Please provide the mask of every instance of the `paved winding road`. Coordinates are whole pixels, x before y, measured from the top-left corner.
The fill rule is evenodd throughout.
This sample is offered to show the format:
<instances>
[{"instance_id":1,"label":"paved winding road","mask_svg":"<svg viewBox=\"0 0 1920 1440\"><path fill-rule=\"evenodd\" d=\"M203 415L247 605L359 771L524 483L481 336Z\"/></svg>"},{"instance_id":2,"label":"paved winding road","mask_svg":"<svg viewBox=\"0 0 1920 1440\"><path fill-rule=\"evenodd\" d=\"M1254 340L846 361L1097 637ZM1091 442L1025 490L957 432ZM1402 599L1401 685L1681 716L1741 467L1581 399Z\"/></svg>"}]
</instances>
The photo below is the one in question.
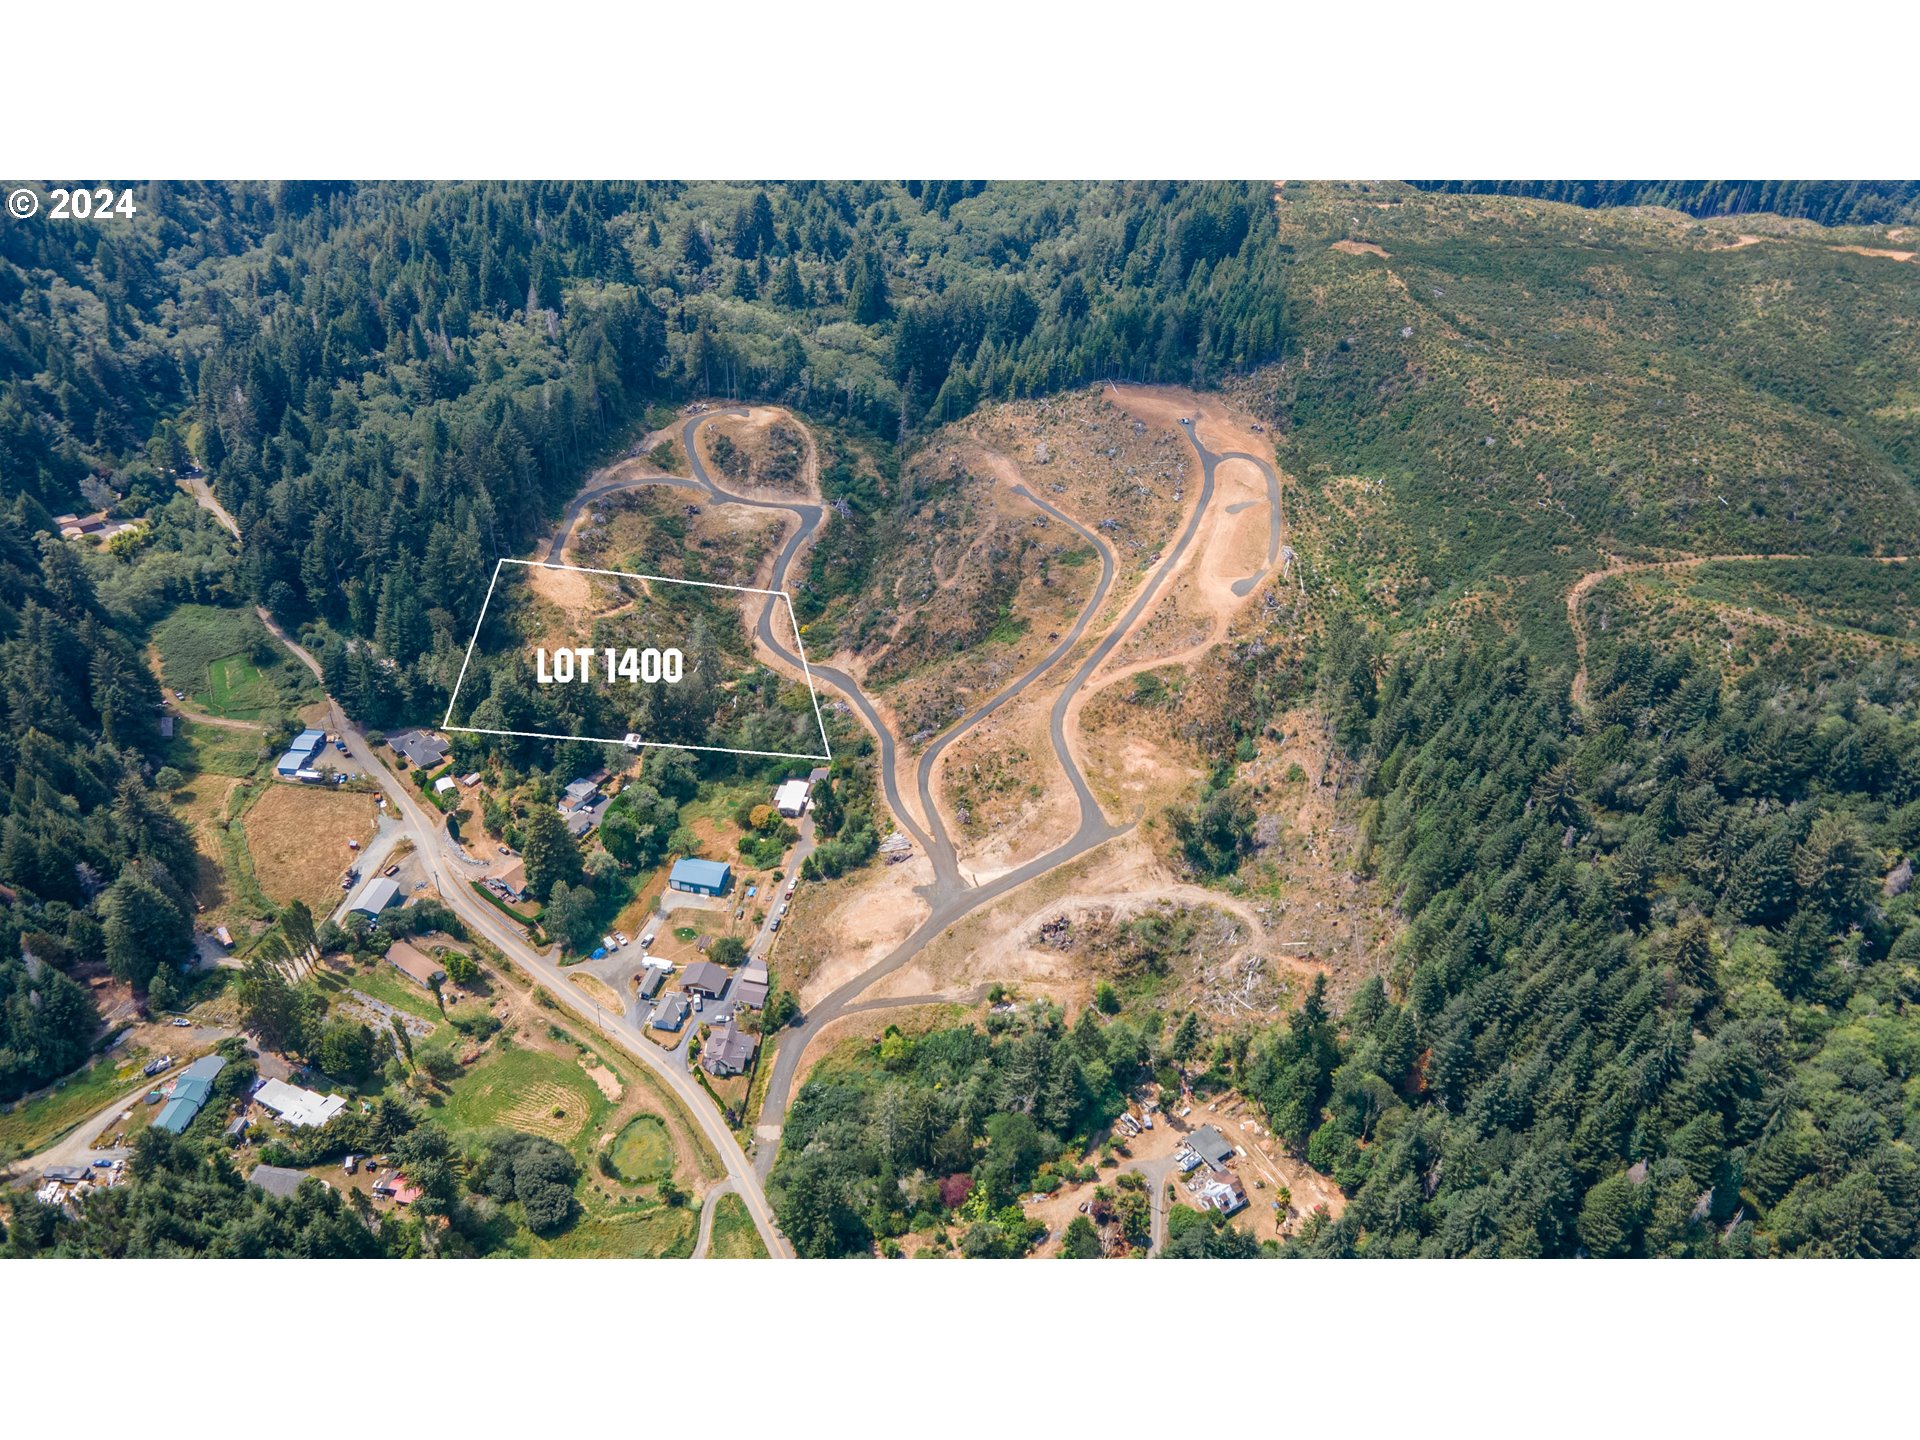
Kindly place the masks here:
<instances>
[{"instance_id":1,"label":"paved winding road","mask_svg":"<svg viewBox=\"0 0 1920 1440\"><path fill-rule=\"evenodd\" d=\"M779 1230L763 1187L736 1138L698 1083L623 1017L610 1016L568 980L558 965L532 947L521 929L472 892L437 811L429 815L412 789L389 770L383 757L329 696L330 727L347 742L348 751L388 797L390 813L405 827L442 898L474 933L491 943L553 996L650 1069L671 1090L722 1161L733 1190L741 1195L771 1255L790 1256L792 1251ZM321 669L314 657L263 614L269 627L317 677ZM187 487L237 535L232 520L202 482Z\"/></svg>"},{"instance_id":2,"label":"paved winding road","mask_svg":"<svg viewBox=\"0 0 1920 1440\"><path fill-rule=\"evenodd\" d=\"M995 696L964 716L922 753L917 764L918 818L904 802L897 783L897 741L855 679L836 667L807 664L776 632L774 599L762 604L755 633L768 654L840 692L860 714L878 742L881 780L890 811L933 862L934 879L920 891L931 907L927 920L881 961L827 996L778 1040L758 1131L765 1140L751 1165L708 1097L623 1017L609 1017L567 982L557 966L531 948L517 928L473 895L454 864L436 816L429 816L334 705L335 729L347 737L350 751L387 792L449 903L471 927L663 1077L706 1134L727 1167L726 1188L742 1196L772 1254L792 1254L774 1223L762 1183L777 1157L779 1131L809 1042L842 1015L941 997L861 1001L863 992L904 966L947 928L1005 893L1080 857L1130 828L1109 823L1073 755L1065 733L1070 704L1156 601L1191 547L1214 498L1216 467L1224 460L1246 460L1260 469L1268 481L1272 518L1267 570L1281 549L1280 485L1271 465L1249 454L1209 452L1188 425L1182 427L1201 464L1201 491L1185 524L1124 613L1089 651L1055 699L1050 714L1051 743L1079 803L1079 823L1073 835L1053 850L986 882L970 883L960 874L956 851L931 793L939 757L953 742L1026 690L1076 650L1109 597L1118 568L1111 546L1083 524L1019 484L1012 491L1091 543L1100 559L1100 577L1073 628L1046 656ZM824 506L805 500L767 500L736 494L719 485L705 468L696 443L698 428L715 415L740 410L710 410L686 419L680 432L693 477L652 476L588 485L572 500L545 551L545 564L561 563L569 538L588 506L612 493L663 484L700 493L712 503L784 511L797 518L772 566L771 590L787 592L793 563L824 521ZM696 1255L707 1252L715 1191L704 1210ZM239 533L203 485L188 483L203 502ZM275 633L318 674L313 658L274 626ZM1264 577L1266 570L1235 583L1235 594L1247 594Z\"/></svg>"},{"instance_id":3,"label":"paved winding road","mask_svg":"<svg viewBox=\"0 0 1920 1440\"><path fill-rule=\"evenodd\" d=\"M796 1084L799 1066L811 1040L842 1015L887 1004L858 998L880 980L902 968L950 926L1004 894L1083 855L1130 828L1109 823L1069 747L1065 728L1071 702L1159 597L1194 541L1214 497L1216 467L1225 459L1248 459L1265 473L1275 503L1268 566L1279 554L1278 479L1268 464L1242 452L1223 456L1207 450L1189 425L1183 428L1202 466L1201 491L1187 521L1129 607L1084 658L1054 702L1050 715L1051 743L1080 807L1075 834L1055 849L984 883L968 883L960 874L954 846L930 791L939 756L960 736L1018 696L1078 647L1111 592L1117 566L1111 547L1092 530L1019 484L1014 492L1091 543L1100 557L1101 574L1074 627L1047 655L998 694L963 717L922 754L916 767L920 818L903 803L896 772L897 742L853 677L832 666L812 664L811 675L847 697L878 740L881 779L890 811L929 855L935 876L920 892L930 905L930 914L914 932L875 965L832 992L778 1040L761 1115L756 1167L762 1177L770 1173L777 1155L777 1132ZM798 519L774 563L769 588L787 591L792 563L823 522L823 506L809 501L756 499L729 492L707 472L696 443L699 427L720 410L687 418L680 431L693 478L647 477L592 486L571 504L546 552L548 563L556 563L587 504L616 491L663 483L698 490L711 502L787 511ZM766 650L798 671L804 662L774 630L775 602L768 600L757 619L757 636ZM1261 576L1240 582L1250 588Z\"/></svg>"}]
</instances>

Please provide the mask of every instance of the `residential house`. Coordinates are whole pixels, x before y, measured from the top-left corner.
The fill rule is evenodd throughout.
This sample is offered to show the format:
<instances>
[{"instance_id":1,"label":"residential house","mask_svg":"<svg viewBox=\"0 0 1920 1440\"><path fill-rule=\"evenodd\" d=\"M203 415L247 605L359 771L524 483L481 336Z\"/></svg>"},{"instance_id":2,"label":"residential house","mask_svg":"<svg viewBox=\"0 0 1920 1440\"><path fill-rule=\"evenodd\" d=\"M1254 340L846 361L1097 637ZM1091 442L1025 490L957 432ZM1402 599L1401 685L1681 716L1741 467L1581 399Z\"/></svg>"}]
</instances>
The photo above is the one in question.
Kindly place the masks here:
<instances>
[{"instance_id":1,"label":"residential house","mask_svg":"<svg viewBox=\"0 0 1920 1440\"><path fill-rule=\"evenodd\" d=\"M345 1098L336 1094L325 1095L275 1079L268 1079L254 1091L253 1100L276 1114L286 1123L295 1127L323 1126L346 1106Z\"/></svg>"},{"instance_id":2,"label":"residential house","mask_svg":"<svg viewBox=\"0 0 1920 1440\"><path fill-rule=\"evenodd\" d=\"M1231 1216L1248 1205L1248 1198L1239 1179L1231 1174L1220 1176L1210 1175L1197 1184L1195 1191L1197 1206L1203 1210L1216 1210L1224 1215Z\"/></svg>"},{"instance_id":3,"label":"residential house","mask_svg":"<svg viewBox=\"0 0 1920 1440\"><path fill-rule=\"evenodd\" d=\"M688 965L682 975L682 989L688 993L701 995L711 999L717 999L724 993L731 978L726 968L710 960L699 960Z\"/></svg>"},{"instance_id":4,"label":"residential house","mask_svg":"<svg viewBox=\"0 0 1920 1440\"><path fill-rule=\"evenodd\" d=\"M691 1008L686 996L678 991L665 996L655 1008L650 1024L653 1029L670 1032L678 1031L685 1022Z\"/></svg>"},{"instance_id":5,"label":"residential house","mask_svg":"<svg viewBox=\"0 0 1920 1440\"><path fill-rule=\"evenodd\" d=\"M180 1135L197 1115L211 1095L213 1079L226 1065L224 1057L214 1054L202 1057L183 1069L173 1082L167 1100L153 1121L154 1127L171 1134Z\"/></svg>"},{"instance_id":6,"label":"residential house","mask_svg":"<svg viewBox=\"0 0 1920 1440\"><path fill-rule=\"evenodd\" d=\"M719 1078L744 1073L751 1064L757 1044L757 1038L739 1029L732 1018L723 1025L709 1029L702 1045L700 1063L709 1074Z\"/></svg>"},{"instance_id":7,"label":"residential house","mask_svg":"<svg viewBox=\"0 0 1920 1440\"><path fill-rule=\"evenodd\" d=\"M805 813L809 800L809 781L790 779L781 784L775 792L773 802L780 815L790 818L797 818Z\"/></svg>"},{"instance_id":8,"label":"residential house","mask_svg":"<svg viewBox=\"0 0 1920 1440\"><path fill-rule=\"evenodd\" d=\"M495 879L507 898L516 902L524 897L526 889L526 880L524 859L516 857Z\"/></svg>"},{"instance_id":9,"label":"residential house","mask_svg":"<svg viewBox=\"0 0 1920 1440\"><path fill-rule=\"evenodd\" d=\"M447 741L421 730L408 730L389 737L387 743L391 749L405 758L413 765L425 769L433 769L444 760L450 748Z\"/></svg>"},{"instance_id":10,"label":"residential house","mask_svg":"<svg viewBox=\"0 0 1920 1440\"><path fill-rule=\"evenodd\" d=\"M572 781L565 788L564 794L559 806L560 813L564 815L580 809L593 807L599 803L602 797L597 782L585 778Z\"/></svg>"},{"instance_id":11,"label":"residential house","mask_svg":"<svg viewBox=\"0 0 1920 1440\"><path fill-rule=\"evenodd\" d=\"M735 999L752 1009L759 1010L764 1006L769 990L769 976L764 959L753 959L741 970L736 981L734 991Z\"/></svg>"},{"instance_id":12,"label":"residential house","mask_svg":"<svg viewBox=\"0 0 1920 1440\"><path fill-rule=\"evenodd\" d=\"M394 1171L376 1180L372 1187L372 1193L377 1198L389 1199L396 1205L404 1206L409 1205L421 1197L423 1190L411 1182L400 1172Z\"/></svg>"},{"instance_id":13,"label":"residential house","mask_svg":"<svg viewBox=\"0 0 1920 1440\"><path fill-rule=\"evenodd\" d=\"M430 992L446 979L446 970L436 960L405 940L397 940L387 951L385 959L407 977Z\"/></svg>"}]
</instances>

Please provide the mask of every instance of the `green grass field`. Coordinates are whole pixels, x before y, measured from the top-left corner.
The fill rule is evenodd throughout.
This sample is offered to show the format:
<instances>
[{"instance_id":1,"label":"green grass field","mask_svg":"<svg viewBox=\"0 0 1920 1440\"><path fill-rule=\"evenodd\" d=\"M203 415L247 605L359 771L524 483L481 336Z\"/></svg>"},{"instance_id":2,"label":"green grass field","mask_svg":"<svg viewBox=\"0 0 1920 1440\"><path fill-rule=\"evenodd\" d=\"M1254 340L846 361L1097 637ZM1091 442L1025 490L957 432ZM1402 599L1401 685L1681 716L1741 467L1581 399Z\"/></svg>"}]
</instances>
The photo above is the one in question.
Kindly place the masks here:
<instances>
[{"instance_id":1,"label":"green grass field","mask_svg":"<svg viewBox=\"0 0 1920 1440\"><path fill-rule=\"evenodd\" d=\"M509 1047L497 1049L454 1082L443 1102L440 1118L455 1135L501 1126L548 1137L568 1148L585 1164L588 1151L611 1106L578 1064L545 1052Z\"/></svg>"},{"instance_id":2,"label":"green grass field","mask_svg":"<svg viewBox=\"0 0 1920 1440\"><path fill-rule=\"evenodd\" d=\"M731 1193L721 1197L716 1203L708 1254L714 1258L767 1258L768 1252L741 1198Z\"/></svg>"},{"instance_id":3,"label":"green grass field","mask_svg":"<svg viewBox=\"0 0 1920 1440\"><path fill-rule=\"evenodd\" d=\"M566 1231L547 1239L529 1236L525 1254L546 1258L687 1258L692 1254L697 1237L699 1211L693 1206L671 1207L655 1202L601 1208L596 1202Z\"/></svg>"},{"instance_id":4,"label":"green grass field","mask_svg":"<svg viewBox=\"0 0 1920 1440\"><path fill-rule=\"evenodd\" d=\"M233 655L214 660L209 667L210 683L208 695L210 708L222 714L230 714L240 710L257 708L260 703L263 678L260 668L244 655Z\"/></svg>"},{"instance_id":5,"label":"green grass field","mask_svg":"<svg viewBox=\"0 0 1920 1440\"><path fill-rule=\"evenodd\" d=\"M184 603L153 628L153 640L160 653L163 681L169 688L185 692L193 702L210 713L231 719L258 720L317 696L319 690L306 670L295 663L250 610Z\"/></svg>"},{"instance_id":6,"label":"green grass field","mask_svg":"<svg viewBox=\"0 0 1920 1440\"><path fill-rule=\"evenodd\" d=\"M139 1070L148 1052L130 1044L112 1056L99 1058L89 1067L70 1076L56 1088L15 1105L10 1112L0 1115L0 1162L37 1153L141 1082Z\"/></svg>"},{"instance_id":7,"label":"green grass field","mask_svg":"<svg viewBox=\"0 0 1920 1440\"><path fill-rule=\"evenodd\" d=\"M612 1149L613 1163L623 1179L633 1184L652 1184L669 1177L673 1172L674 1152L670 1135L664 1122L657 1116L642 1114L631 1119L615 1139Z\"/></svg>"},{"instance_id":8,"label":"green grass field","mask_svg":"<svg viewBox=\"0 0 1920 1440\"><path fill-rule=\"evenodd\" d=\"M236 778L250 778L264 757L264 743L256 732L233 730L195 723L184 718L176 718L176 736L167 746L163 760L188 774L212 774Z\"/></svg>"},{"instance_id":9,"label":"green grass field","mask_svg":"<svg viewBox=\"0 0 1920 1440\"><path fill-rule=\"evenodd\" d=\"M431 994L403 976L383 961L370 970L356 968L348 983L352 988L410 1014L436 1024L446 1020Z\"/></svg>"}]
</instances>

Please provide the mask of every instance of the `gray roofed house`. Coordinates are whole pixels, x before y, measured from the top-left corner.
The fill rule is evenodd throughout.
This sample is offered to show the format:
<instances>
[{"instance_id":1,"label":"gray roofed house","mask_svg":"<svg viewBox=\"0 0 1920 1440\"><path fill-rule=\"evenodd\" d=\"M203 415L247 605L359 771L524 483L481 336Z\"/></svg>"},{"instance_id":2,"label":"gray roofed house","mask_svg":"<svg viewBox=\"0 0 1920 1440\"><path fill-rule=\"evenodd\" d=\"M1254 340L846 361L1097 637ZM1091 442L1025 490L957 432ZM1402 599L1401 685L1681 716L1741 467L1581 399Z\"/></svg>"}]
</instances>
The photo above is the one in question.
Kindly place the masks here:
<instances>
[{"instance_id":1,"label":"gray roofed house","mask_svg":"<svg viewBox=\"0 0 1920 1440\"><path fill-rule=\"evenodd\" d=\"M1190 1150L1213 1171L1221 1171L1236 1154L1235 1148L1213 1125L1203 1125L1186 1138L1185 1147Z\"/></svg>"},{"instance_id":2,"label":"gray roofed house","mask_svg":"<svg viewBox=\"0 0 1920 1440\"><path fill-rule=\"evenodd\" d=\"M594 805L600 797L599 787L595 781L588 779L578 779L565 786L564 798L561 804L562 813Z\"/></svg>"},{"instance_id":3,"label":"gray roofed house","mask_svg":"<svg viewBox=\"0 0 1920 1440\"><path fill-rule=\"evenodd\" d=\"M289 1168L261 1164L255 1166L248 1176L248 1182L279 1198L290 1198L296 1192L301 1181L306 1178L303 1172Z\"/></svg>"},{"instance_id":4,"label":"gray roofed house","mask_svg":"<svg viewBox=\"0 0 1920 1440\"><path fill-rule=\"evenodd\" d=\"M651 1027L658 1030L669 1031L678 1030L684 1023L690 1011L690 1006L685 994L674 992L664 997L657 1006L652 1016Z\"/></svg>"},{"instance_id":5,"label":"gray roofed house","mask_svg":"<svg viewBox=\"0 0 1920 1440\"><path fill-rule=\"evenodd\" d=\"M730 1018L724 1025L710 1029L702 1044L700 1063L709 1074L722 1077L743 1073L750 1065L757 1045L757 1038L738 1029Z\"/></svg>"},{"instance_id":6,"label":"gray roofed house","mask_svg":"<svg viewBox=\"0 0 1920 1440\"><path fill-rule=\"evenodd\" d=\"M439 764L445 759L450 747L446 741L422 731L410 730L389 737L388 744L391 749L402 755L413 765L430 769Z\"/></svg>"},{"instance_id":7,"label":"gray roofed house","mask_svg":"<svg viewBox=\"0 0 1920 1440\"><path fill-rule=\"evenodd\" d=\"M376 918L389 906L394 903L399 893L398 885L392 880L384 877L378 877L366 885L358 897L349 908L350 912L358 912Z\"/></svg>"},{"instance_id":8,"label":"gray roofed house","mask_svg":"<svg viewBox=\"0 0 1920 1440\"><path fill-rule=\"evenodd\" d=\"M639 992L642 998L651 999L661 988L667 972L650 966L643 971L639 986Z\"/></svg>"},{"instance_id":9,"label":"gray roofed house","mask_svg":"<svg viewBox=\"0 0 1920 1440\"><path fill-rule=\"evenodd\" d=\"M764 960L755 959L740 971L735 983L734 994L736 999L750 1008L758 1010L764 1006L770 987L770 979Z\"/></svg>"},{"instance_id":10,"label":"gray roofed house","mask_svg":"<svg viewBox=\"0 0 1920 1440\"><path fill-rule=\"evenodd\" d=\"M47 1167L42 1173L43 1180L58 1183L75 1184L89 1178L89 1167L82 1165L56 1165Z\"/></svg>"},{"instance_id":11,"label":"gray roofed house","mask_svg":"<svg viewBox=\"0 0 1920 1440\"><path fill-rule=\"evenodd\" d=\"M563 811L565 828L578 840L595 828L599 821L599 812L594 806L585 806L569 811Z\"/></svg>"},{"instance_id":12,"label":"gray roofed house","mask_svg":"<svg viewBox=\"0 0 1920 1440\"><path fill-rule=\"evenodd\" d=\"M729 972L717 963L705 959L688 965L682 975L682 989L690 993L698 993L710 998L718 999L725 991L730 979Z\"/></svg>"}]
</instances>

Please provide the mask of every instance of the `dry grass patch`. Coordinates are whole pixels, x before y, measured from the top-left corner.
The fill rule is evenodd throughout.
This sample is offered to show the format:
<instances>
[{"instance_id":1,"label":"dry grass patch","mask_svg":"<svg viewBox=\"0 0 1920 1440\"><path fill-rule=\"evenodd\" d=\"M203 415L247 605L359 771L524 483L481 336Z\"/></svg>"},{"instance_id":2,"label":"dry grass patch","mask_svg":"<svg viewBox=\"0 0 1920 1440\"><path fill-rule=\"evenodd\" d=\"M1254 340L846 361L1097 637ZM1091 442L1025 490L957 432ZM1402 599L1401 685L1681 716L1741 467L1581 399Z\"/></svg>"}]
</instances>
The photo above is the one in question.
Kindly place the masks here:
<instances>
[{"instance_id":1,"label":"dry grass patch","mask_svg":"<svg viewBox=\"0 0 1920 1440\"><path fill-rule=\"evenodd\" d=\"M301 899L316 915L328 912L339 897L339 878L353 857L346 842L357 838L363 845L377 833L376 807L371 795L284 784L269 784L246 814L244 824L247 844L261 888L277 905Z\"/></svg>"}]
</instances>

